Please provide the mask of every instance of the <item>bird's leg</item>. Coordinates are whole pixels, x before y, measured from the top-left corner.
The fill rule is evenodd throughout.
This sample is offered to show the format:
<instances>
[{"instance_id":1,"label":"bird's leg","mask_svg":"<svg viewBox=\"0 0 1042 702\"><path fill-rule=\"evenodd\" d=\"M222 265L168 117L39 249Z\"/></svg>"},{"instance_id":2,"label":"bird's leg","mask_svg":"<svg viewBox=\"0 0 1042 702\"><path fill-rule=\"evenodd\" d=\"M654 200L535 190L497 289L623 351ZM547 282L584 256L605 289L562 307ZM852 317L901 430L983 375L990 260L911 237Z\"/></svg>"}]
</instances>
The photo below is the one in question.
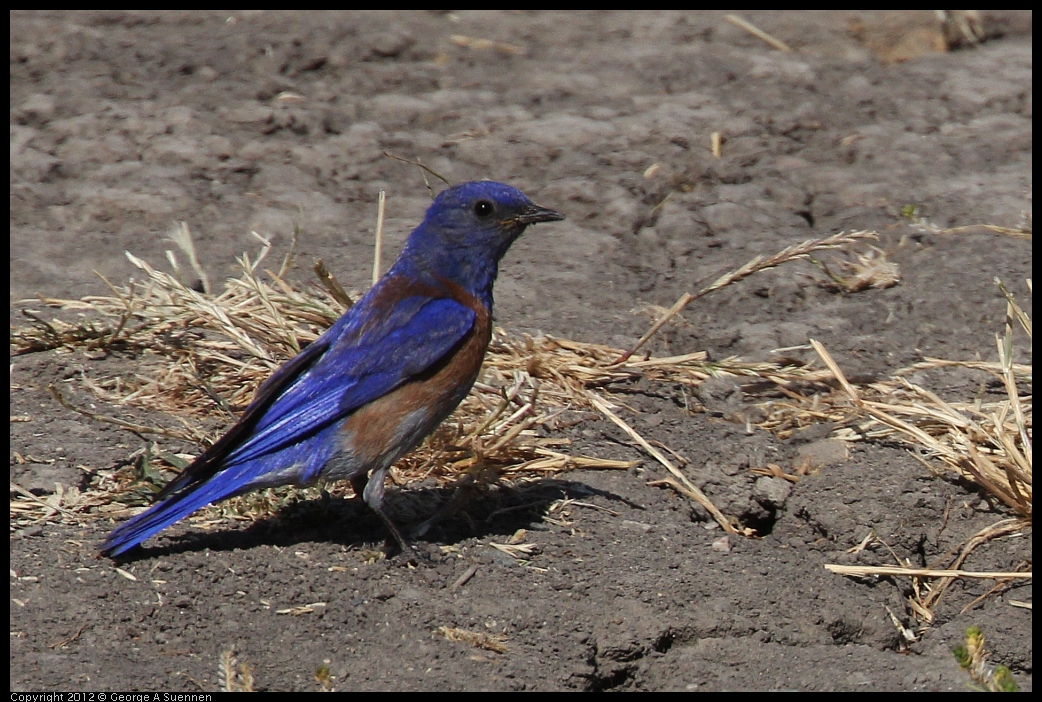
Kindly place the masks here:
<instances>
[{"instance_id":1,"label":"bird's leg","mask_svg":"<svg viewBox=\"0 0 1042 702\"><path fill-rule=\"evenodd\" d=\"M383 509L373 509L385 526L399 547L400 553L409 555L417 561L425 560L408 541L407 542L397 527Z\"/></svg>"},{"instance_id":2,"label":"bird's leg","mask_svg":"<svg viewBox=\"0 0 1042 702\"><path fill-rule=\"evenodd\" d=\"M428 560L420 555L416 550L404 537L385 511L383 505L385 485L384 475L386 471L377 469L370 480L364 475L351 479L353 488L363 497L366 503L379 517L397 544L401 553L411 555L416 562L424 562ZM360 493L356 481L362 485Z\"/></svg>"}]
</instances>

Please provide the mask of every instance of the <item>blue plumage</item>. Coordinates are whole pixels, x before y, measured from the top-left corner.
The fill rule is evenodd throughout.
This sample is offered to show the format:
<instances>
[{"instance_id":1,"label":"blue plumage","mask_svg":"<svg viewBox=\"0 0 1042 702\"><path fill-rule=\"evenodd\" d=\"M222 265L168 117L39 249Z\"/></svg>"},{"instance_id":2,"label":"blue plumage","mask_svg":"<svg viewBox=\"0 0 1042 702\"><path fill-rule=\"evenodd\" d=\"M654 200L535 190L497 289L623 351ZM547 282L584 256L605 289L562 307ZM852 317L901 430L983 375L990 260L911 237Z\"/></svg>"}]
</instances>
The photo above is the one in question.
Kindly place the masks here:
<instances>
[{"instance_id":1,"label":"blue plumage","mask_svg":"<svg viewBox=\"0 0 1042 702\"><path fill-rule=\"evenodd\" d=\"M307 485L321 478L350 479L404 549L408 546L382 508L384 475L395 460L418 444L460 403L476 379L491 333L492 289L501 257L529 224L564 219L559 213L536 206L517 189L489 180L450 187L435 199L392 267L360 301L298 356L284 364L262 386L238 422L159 494L160 502L113 530L101 547L103 554L117 556L205 505L260 488L289 484Z\"/></svg>"}]
</instances>

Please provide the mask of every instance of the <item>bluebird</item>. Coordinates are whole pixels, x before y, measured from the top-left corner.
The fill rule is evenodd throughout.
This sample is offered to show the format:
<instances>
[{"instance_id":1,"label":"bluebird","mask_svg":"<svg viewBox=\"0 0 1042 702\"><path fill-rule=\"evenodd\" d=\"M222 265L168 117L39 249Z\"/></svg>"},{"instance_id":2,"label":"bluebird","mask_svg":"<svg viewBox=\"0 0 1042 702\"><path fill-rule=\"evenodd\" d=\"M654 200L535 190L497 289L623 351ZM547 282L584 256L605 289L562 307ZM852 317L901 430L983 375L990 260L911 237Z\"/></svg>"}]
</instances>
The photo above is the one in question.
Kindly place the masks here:
<instances>
[{"instance_id":1,"label":"bluebird","mask_svg":"<svg viewBox=\"0 0 1042 702\"><path fill-rule=\"evenodd\" d=\"M319 338L277 370L261 387L237 423L160 492L155 505L111 531L101 548L103 555L117 556L206 505L258 489L346 479L377 514L403 551L410 548L383 508L385 476L389 468L433 431L463 400L477 378L492 332L493 285L501 258L528 225L565 219L560 213L535 205L519 190L490 180L460 184L438 194L387 274Z\"/></svg>"}]
</instances>

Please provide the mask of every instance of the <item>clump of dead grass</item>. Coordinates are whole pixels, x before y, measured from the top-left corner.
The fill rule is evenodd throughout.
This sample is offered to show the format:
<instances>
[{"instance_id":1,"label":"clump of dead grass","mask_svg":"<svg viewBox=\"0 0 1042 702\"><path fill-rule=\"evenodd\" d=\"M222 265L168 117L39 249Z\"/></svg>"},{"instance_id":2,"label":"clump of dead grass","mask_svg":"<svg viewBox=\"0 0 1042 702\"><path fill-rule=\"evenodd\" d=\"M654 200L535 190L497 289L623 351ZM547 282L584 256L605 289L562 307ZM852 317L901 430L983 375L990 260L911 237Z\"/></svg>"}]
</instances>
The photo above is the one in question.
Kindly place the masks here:
<instances>
[{"instance_id":1,"label":"clump of dead grass","mask_svg":"<svg viewBox=\"0 0 1042 702\"><path fill-rule=\"evenodd\" d=\"M470 631L455 627L441 626L437 632L450 641L466 643L474 647L498 653L506 653L506 636L500 634Z\"/></svg>"},{"instance_id":2,"label":"clump of dead grass","mask_svg":"<svg viewBox=\"0 0 1042 702\"><path fill-rule=\"evenodd\" d=\"M1014 330L1018 325L1031 341L1032 322L1011 293L996 279L1007 301L1004 331L995 335L998 361L958 361L930 358L900 370L887 380L854 386L822 344L812 339L810 343L840 386L831 394L808 397L795 395L785 402L775 403L765 425L783 436L796 427L825 419L841 425L835 436L849 441L888 440L904 444L931 472L952 474L980 487L987 498L1003 503L1015 516L989 525L926 569L915 569L898 558L899 567L825 566L836 573L860 577L904 575L913 579L913 594L909 596L910 609L920 622L930 624L934 609L952 583L961 578L990 578L998 581L990 591L966 606L966 610L993 593L1007 588L1018 579L1031 578L1030 563L1021 563L1017 572L971 573L959 569L975 549L995 539L1019 533L1032 525L1032 367L1014 362ZM1001 382L1006 396L988 400L979 397L953 401L906 379L913 373L955 367L981 371Z\"/></svg>"},{"instance_id":3,"label":"clump of dead grass","mask_svg":"<svg viewBox=\"0 0 1042 702\"><path fill-rule=\"evenodd\" d=\"M809 341L839 386L833 394L808 396L792 393L786 401L770 403L770 413L763 425L783 437L811 423L824 420L843 425L834 435L848 441L885 438L896 440L914 449L913 455L933 471L947 471L976 484L1029 523L1032 515L1032 367L1014 362L1013 339L1016 324L1031 338L1031 321L1002 283L996 281L1007 297L1007 310L1003 334L996 334L997 361L963 361L929 358L895 372L889 379L854 386L820 341ZM948 400L906 378L913 373L955 367L981 371L1001 382L1006 397L986 400L981 397L964 400Z\"/></svg>"}]
</instances>

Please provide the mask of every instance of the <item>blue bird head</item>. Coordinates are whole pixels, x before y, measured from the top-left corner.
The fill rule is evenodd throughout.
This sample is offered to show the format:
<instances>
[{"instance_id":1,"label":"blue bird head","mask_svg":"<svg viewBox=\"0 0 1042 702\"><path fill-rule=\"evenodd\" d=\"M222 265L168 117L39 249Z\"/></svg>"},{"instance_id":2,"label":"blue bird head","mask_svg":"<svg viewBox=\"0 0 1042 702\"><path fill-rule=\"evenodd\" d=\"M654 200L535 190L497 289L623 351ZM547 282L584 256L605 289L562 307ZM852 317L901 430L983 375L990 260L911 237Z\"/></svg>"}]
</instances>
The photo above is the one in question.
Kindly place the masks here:
<instances>
[{"instance_id":1,"label":"blue bird head","mask_svg":"<svg viewBox=\"0 0 1042 702\"><path fill-rule=\"evenodd\" d=\"M474 181L453 186L440 193L431 204L422 223L413 231L399 260L404 265L450 277L470 291L483 297L489 295L498 270L498 264L511 245L530 224L563 220L564 216L555 211L538 206L516 188L492 181Z\"/></svg>"}]
</instances>

